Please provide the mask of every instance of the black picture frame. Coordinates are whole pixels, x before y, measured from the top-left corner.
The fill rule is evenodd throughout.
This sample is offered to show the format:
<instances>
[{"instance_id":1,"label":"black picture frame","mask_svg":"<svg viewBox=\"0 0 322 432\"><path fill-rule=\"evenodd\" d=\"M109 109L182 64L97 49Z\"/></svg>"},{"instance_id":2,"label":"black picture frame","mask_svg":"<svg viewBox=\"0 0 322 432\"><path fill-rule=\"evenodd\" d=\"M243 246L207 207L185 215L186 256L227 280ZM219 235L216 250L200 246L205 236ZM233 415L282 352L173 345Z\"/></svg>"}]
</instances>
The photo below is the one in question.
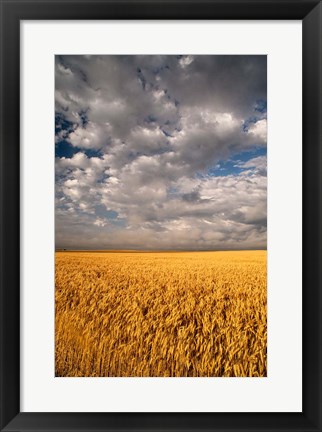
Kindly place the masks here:
<instances>
[{"instance_id":1,"label":"black picture frame","mask_svg":"<svg viewBox=\"0 0 322 432\"><path fill-rule=\"evenodd\" d=\"M1 157L0 263L1 267L1 342L1 384L0 402L1 412L0 427L2 431L167 431L322 431L321 413L322 367L321 358L322 336L321 270L322 266L321 241L321 141L322 37L321 2L314 0L177 0L170 1L154 0L73 0L0 0L1 14ZM303 193L303 386L303 411L299 413L78 413L20 413L20 232L20 151L19 147L20 89L20 20L42 20L151 19L217 19L302 20L303 26Z\"/></svg>"}]
</instances>

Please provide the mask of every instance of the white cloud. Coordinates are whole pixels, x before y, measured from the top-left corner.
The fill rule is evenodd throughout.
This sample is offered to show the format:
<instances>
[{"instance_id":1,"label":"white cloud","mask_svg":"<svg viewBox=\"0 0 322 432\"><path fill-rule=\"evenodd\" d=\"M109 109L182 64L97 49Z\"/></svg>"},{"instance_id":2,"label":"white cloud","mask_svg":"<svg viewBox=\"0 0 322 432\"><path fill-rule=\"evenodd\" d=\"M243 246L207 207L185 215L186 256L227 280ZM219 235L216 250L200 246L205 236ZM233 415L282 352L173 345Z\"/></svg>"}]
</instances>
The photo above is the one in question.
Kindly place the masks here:
<instances>
[{"instance_id":1,"label":"white cloud","mask_svg":"<svg viewBox=\"0 0 322 432\"><path fill-rule=\"evenodd\" d=\"M266 57L254 56L162 56L63 56L56 59L56 113L71 124L68 130L62 125L57 134L57 140L64 139L77 151L71 158L61 157L56 159L56 239L57 245L74 248L183 248L193 249L266 247L266 158L262 156L236 164L243 170L240 175L213 177L207 174L207 170L236 154L266 145L266 119L261 118L244 130L243 124L255 114L256 101L266 98ZM83 152L100 150L96 157L89 157Z\"/></svg>"},{"instance_id":2,"label":"white cloud","mask_svg":"<svg viewBox=\"0 0 322 432\"><path fill-rule=\"evenodd\" d=\"M248 133L252 135L260 141L266 143L267 137L267 121L266 119L263 119L259 120L255 123L251 124L248 129Z\"/></svg>"},{"instance_id":3,"label":"white cloud","mask_svg":"<svg viewBox=\"0 0 322 432\"><path fill-rule=\"evenodd\" d=\"M182 68L185 68L191 64L194 60L194 56L188 55L187 56L183 56L179 61L179 63Z\"/></svg>"},{"instance_id":4,"label":"white cloud","mask_svg":"<svg viewBox=\"0 0 322 432\"><path fill-rule=\"evenodd\" d=\"M90 121L85 127L79 126L72 132L68 136L67 140L72 146L85 149L100 149L107 145L110 140L111 129L108 124L106 125L97 125Z\"/></svg>"},{"instance_id":5,"label":"white cloud","mask_svg":"<svg viewBox=\"0 0 322 432\"><path fill-rule=\"evenodd\" d=\"M265 156L260 156L258 157L252 158L249 160L245 162L241 162L236 164L236 166L244 169L248 169L247 173L251 173L253 172L257 174L266 175L267 171L267 157Z\"/></svg>"},{"instance_id":6,"label":"white cloud","mask_svg":"<svg viewBox=\"0 0 322 432\"><path fill-rule=\"evenodd\" d=\"M183 248L214 248L237 247L241 238L243 247L264 247L266 240L266 177L255 174L250 175L246 174L238 176L216 177L206 177L202 179L183 179L172 185L176 190L175 194L171 196L165 187L156 187L150 184L140 187L130 182L123 182L108 181L96 189L95 196L91 198L87 190L83 193L82 186L73 181L64 186L71 186L72 196L65 190L65 195L71 199L80 202L90 198L90 203L103 204L106 209L112 209L127 221L127 236L117 237L122 232L115 227L103 231L98 243L100 247L114 247L118 237L124 248L133 246L133 242L139 242L138 233L142 234L140 248L144 247L144 243L149 234L154 238L148 241L156 247L159 241L159 247L175 247L176 242ZM84 243L94 235L90 229L88 238L78 230L82 228L66 222L66 215L56 222L67 233L64 242L70 247L74 246L68 243L68 238L77 243L82 236ZM96 218L93 224L102 227L109 225L101 218ZM198 191L191 194L191 190ZM76 213L75 218L80 217ZM85 208L81 206L80 211Z\"/></svg>"}]
</instances>

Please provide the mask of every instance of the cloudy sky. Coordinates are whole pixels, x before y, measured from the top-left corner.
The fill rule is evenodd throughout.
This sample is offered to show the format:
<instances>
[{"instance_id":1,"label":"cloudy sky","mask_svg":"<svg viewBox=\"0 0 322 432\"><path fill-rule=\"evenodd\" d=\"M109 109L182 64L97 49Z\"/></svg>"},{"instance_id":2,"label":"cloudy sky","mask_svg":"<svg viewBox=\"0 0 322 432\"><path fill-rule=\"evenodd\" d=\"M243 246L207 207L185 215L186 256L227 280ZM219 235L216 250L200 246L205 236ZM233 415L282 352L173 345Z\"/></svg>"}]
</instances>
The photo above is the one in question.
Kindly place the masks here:
<instances>
[{"instance_id":1,"label":"cloudy sky","mask_svg":"<svg viewBox=\"0 0 322 432\"><path fill-rule=\"evenodd\" d=\"M191 249L201 250L266 248L266 200L267 196L266 161L267 86L266 56L165 56L145 55L141 56L56 56L55 86L56 220L56 248L91 249Z\"/></svg>"}]
</instances>

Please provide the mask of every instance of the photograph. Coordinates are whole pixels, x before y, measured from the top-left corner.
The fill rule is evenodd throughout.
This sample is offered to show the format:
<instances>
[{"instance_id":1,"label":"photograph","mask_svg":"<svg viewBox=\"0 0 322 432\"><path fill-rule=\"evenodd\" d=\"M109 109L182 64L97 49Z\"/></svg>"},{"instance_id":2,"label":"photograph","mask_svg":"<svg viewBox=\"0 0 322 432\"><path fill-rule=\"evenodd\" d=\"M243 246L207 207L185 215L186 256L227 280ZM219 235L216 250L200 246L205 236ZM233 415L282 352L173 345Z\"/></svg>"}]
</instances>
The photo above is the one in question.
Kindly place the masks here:
<instances>
[{"instance_id":1,"label":"photograph","mask_svg":"<svg viewBox=\"0 0 322 432\"><path fill-rule=\"evenodd\" d=\"M182 54L105 55L55 55L55 186L55 377L158 377L162 378L199 377L245 377L262 378L268 376L267 349L267 55L197 55Z\"/></svg>"},{"instance_id":2,"label":"photograph","mask_svg":"<svg viewBox=\"0 0 322 432\"><path fill-rule=\"evenodd\" d=\"M0 175L1 216L0 347L0 431L97 432L210 432L322 432L322 311L322 235L322 133L322 41L321 36L322 0L191 1L125 0L121 5L111 0L64 0L18 1L0 0L1 44Z\"/></svg>"}]
</instances>

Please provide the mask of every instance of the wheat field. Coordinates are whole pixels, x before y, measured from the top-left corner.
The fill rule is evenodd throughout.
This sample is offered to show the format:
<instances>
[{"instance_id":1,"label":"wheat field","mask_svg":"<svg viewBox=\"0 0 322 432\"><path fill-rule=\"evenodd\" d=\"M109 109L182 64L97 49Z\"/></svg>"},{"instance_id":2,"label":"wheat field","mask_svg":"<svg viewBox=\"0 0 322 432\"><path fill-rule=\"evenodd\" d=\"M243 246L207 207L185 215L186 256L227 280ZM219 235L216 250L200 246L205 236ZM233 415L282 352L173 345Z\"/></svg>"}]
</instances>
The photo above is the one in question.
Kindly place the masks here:
<instances>
[{"instance_id":1,"label":"wheat field","mask_svg":"<svg viewBox=\"0 0 322 432\"><path fill-rule=\"evenodd\" d=\"M141 252L119 251L115 252L56 252L55 301L55 374L59 377L262 377L267 376L267 286L266 251L180 252Z\"/></svg>"}]
</instances>

